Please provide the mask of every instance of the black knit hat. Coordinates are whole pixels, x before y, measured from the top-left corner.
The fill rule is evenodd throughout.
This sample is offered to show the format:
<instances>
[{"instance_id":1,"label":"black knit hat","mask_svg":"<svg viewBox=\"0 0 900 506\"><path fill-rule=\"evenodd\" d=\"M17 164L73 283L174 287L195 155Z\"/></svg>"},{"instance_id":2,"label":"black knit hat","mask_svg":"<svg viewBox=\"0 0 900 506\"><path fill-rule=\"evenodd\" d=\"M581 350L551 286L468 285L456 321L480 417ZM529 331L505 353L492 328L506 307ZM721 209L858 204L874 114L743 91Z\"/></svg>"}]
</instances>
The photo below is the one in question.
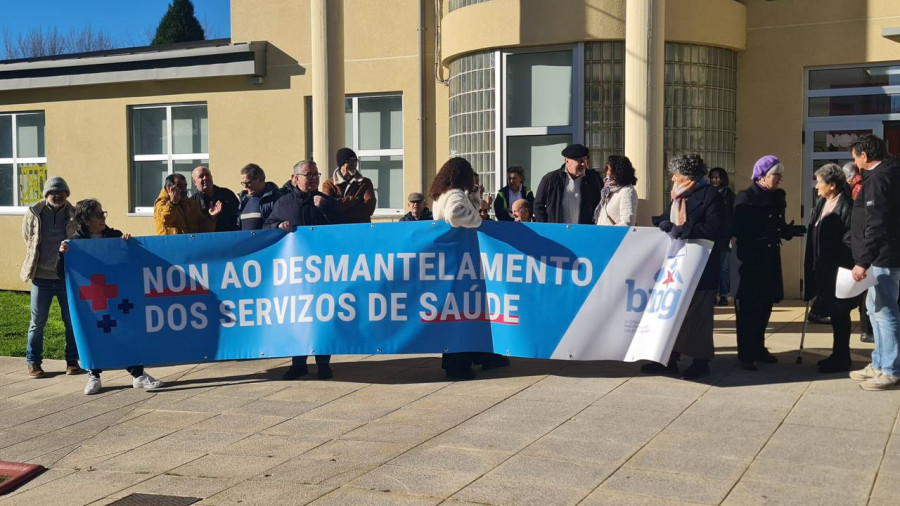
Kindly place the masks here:
<instances>
[{"instance_id":1,"label":"black knit hat","mask_svg":"<svg viewBox=\"0 0 900 506\"><path fill-rule=\"evenodd\" d=\"M589 149L583 145L579 144L572 144L563 149L561 153L563 157L570 159L577 160L589 156Z\"/></svg>"},{"instance_id":2,"label":"black knit hat","mask_svg":"<svg viewBox=\"0 0 900 506\"><path fill-rule=\"evenodd\" d=\"M353 158L358 158L355 152L351 149L347 147L343 147L338 150L336 156L337 167L339 168L343 166L347 161Z\"/></svg>"}]
</instances>

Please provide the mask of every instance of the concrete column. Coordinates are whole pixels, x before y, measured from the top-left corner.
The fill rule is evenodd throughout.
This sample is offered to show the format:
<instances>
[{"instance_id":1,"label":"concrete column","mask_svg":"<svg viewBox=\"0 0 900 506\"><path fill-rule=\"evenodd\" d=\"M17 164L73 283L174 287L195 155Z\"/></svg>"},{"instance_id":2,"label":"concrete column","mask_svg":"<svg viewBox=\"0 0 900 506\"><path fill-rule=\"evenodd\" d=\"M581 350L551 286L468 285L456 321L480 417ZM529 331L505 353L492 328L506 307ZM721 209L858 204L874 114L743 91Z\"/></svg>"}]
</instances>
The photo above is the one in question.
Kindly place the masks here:
<instances>
[{"instance_id":1,"label":"concrete column","mask_svg":"<svg viewBox=\"0 0 900 506\"><path fill-rule=\"evenodd\" d=\"M664 134L664 26L665 0L627 0L626 7L625 74L625 155L630 158L636 170L638 181L636 188L640 200L638 218L638 225L650 225L650 216L661 213L665 204L662 194L664 186L664 162L663 158Z\"/></svg>"},{"instance_id":2,"label":"concrete column","mask_svg":"<svg viewBox=\"0 0 900 506\"><path fill-rule=\"evenodd\" d=\"M335 151L346 144L344 125L344 68L342 0L311 0L310 32L311 36L311 72L313 112L312 119L313 155L325 179L333 170Z\"/></svg>"}]
</instances>

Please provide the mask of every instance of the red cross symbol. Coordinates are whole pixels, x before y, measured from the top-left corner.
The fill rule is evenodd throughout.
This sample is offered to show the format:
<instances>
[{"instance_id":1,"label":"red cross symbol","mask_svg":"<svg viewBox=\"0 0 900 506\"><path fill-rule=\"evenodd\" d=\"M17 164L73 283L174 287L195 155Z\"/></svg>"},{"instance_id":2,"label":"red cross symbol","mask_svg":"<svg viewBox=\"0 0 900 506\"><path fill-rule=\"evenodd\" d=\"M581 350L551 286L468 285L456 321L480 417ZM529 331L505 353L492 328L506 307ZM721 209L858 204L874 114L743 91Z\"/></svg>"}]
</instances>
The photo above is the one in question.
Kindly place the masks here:
<instances>
[{"instance_id":1,"label":"red cross symbol","mask_svg":"<svg viewBox=\"0 0 900 506\"><path fill-rule=\"evenodd\" d=\"M117 285L107 285L105 281L105 274L96 274L90 276L90 284L86 286L79 286L79 296L80 300L90 300L91 304L92 310L107 310L107 303L108 299L115 299L118 295L118 290Z\"/></svg>"}]
</instances>

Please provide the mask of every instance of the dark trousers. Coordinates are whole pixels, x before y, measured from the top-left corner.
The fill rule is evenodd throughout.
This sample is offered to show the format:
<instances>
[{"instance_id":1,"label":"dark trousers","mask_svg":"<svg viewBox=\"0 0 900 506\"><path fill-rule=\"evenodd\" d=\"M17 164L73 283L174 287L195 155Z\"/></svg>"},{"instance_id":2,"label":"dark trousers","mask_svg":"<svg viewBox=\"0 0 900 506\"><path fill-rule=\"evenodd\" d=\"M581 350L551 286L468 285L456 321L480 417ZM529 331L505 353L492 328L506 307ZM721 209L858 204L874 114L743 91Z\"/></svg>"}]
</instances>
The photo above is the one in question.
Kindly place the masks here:
<instances>
[{"instance_id":1,"label":"dark trousers","mask_svg":"<svg viewBox=\"0 0 900 506\"><path fill-rule=\"evenodd\" d=\"M442 368L447 371L455 371L468 370L474 365L481 365L490 368L494 361L502 356L497 354L486 352L463 352L459 353L444 353L442 356Z\"/></svg>"},{"instance_id":2,"label":"dark trousers","mask_svg":"<svg viewBox=\"0 0 900 506\"><path fill-rule=\"evenodd\" d=\"M846 310L840 307L836 307L830 314L833 331L833 349L832 354L837 358L849 361L850 357L850 349L849 344L852 324L851 323L850 309Z\"/></svg>"},{"instance_id":3,"label":"dark trousers","mask_svg":"<svg viewBox=\"0 0 900 506\"><path fill-rule=\"evenodd\" d=\"M773 303L750 299L735 299L738 356L739 361L751 362L758 360L767 353L764 342L766 328L772 312Z\"/></svg>"},{"instance_id":4,"label":"dark trousers","mask_svg":"<svg viewBox=\"0 0 900 506\"><path fill-rule=\"evenodd\" d=\"M298 368L302 369L307 368L307 360L308 356L293 356L292 359L292 368ZM321 368L330 366L331 355L315 355L315 360L317 367Z\"/></svg>"},{"instance_id":5,"label":"dark trousers","mask_svg":"<svg viewBox=\"0 0 900 506\"><path fill-rule=\"evenodd\" d=\"M131 367L126 367L126 371L134 378L136 378L144 374L144 366L129 366ZM102 372L102 369L90 369L90 374L95 377L99 377Z\"/></svg>"}]
</instances>

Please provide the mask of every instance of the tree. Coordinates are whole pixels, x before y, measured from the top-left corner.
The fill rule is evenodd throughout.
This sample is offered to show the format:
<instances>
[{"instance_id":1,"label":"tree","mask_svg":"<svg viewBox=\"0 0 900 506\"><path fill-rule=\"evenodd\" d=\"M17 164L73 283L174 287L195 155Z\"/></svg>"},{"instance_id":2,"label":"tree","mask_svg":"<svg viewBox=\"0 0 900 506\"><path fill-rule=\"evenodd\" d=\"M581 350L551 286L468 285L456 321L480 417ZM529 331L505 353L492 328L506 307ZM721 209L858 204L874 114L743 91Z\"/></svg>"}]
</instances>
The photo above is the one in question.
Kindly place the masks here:
<instances>
[{"instance_id":1,"label":"tree","mask_svg":"<svg viewBox=\"0 0 900 506\"><path fill-rule=\"evenodd\" d=\"M194 7L191 0L173 0L168 9L160 21L151 45L158 45L185 42L205 40L205 32L194 14Z\"/></svg>"},{"instance_id":2,"label":"tree","mask_svg":"<svg viewBox=\"0 0 900 506\"><path fill-rule=\"evenodd\" d=\"M31 58L63 54L107 50L117 46L108 34L92 29L89 25L79 30L72 29L67 34L61 32L55 27L46 30L40 27L13 36L8 29L4 29L2 43L4 58L9 59Z\"/></svg>"}]
</instances>

